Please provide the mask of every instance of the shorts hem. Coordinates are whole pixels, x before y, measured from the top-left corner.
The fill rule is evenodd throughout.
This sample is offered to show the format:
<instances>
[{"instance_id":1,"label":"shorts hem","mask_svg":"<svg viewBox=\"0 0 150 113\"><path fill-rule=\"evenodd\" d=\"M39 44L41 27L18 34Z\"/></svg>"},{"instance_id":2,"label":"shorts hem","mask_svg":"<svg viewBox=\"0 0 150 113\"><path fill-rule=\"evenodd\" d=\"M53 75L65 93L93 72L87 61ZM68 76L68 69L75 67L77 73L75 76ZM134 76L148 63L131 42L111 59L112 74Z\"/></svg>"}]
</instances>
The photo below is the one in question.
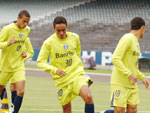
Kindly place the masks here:
<instances>
[{"instance_id":1,"label":"shorts hem","mask_svg":"<svg viewBox=\"0 0 150 113\"><path fill-rule=\"evenodd\" d=\"M26 79L20 79L22 80L17 80L9 83L12 83L10 84L16 83L22 81L26 81Z\"/></svg>"}]
</instances>

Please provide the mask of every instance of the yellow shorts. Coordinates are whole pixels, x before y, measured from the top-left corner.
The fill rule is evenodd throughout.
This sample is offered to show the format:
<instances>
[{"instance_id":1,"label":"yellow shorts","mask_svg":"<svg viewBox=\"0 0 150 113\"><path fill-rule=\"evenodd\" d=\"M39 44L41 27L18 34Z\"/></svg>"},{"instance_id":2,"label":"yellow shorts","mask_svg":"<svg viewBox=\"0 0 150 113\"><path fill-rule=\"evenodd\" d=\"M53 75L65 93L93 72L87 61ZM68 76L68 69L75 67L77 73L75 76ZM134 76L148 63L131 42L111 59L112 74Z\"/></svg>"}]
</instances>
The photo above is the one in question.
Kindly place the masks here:
<instances>
[{"instance_id":1,"label":"yellow shorts","mask_svg":"<svg viewBox=\"0 0 150 113\"><path fill-rule=\"evenodd\" d=\"M91 81L90 77L86 75L82 76L80 76L71 83L61 89L57 89L57 94L60 104L61 106L62 104L62 106L67 104L72 101L75 97L79 95L81 87L84 85L88 85Z\"/></svg>"},{"instance_id":2,"label":"yellow shorts","mask_svg":"<svg viewBox=\"0 0 150 113\"><path fill-rule=\"evenodd\" d=\"M127 106L127 104L132 105L137 105L139 102L138 88L128 88L116 85L111 85L111 107L117 106L118 107L122 107L126 108Z\"/></svg>"},{"instance_id":3,"label":"yellow shorts","mask_svg":"<svg viewBox=\"0 0 150 113\"><path fill-rule=\"evenodd\" d=\"M10 80L10 83L15 83L21 81L26 80L25 73L25 71L23 70L19 71L13 72L1 72L0 77L0 85L7 85L7 84Z\"/></svg>"}]
</instances>

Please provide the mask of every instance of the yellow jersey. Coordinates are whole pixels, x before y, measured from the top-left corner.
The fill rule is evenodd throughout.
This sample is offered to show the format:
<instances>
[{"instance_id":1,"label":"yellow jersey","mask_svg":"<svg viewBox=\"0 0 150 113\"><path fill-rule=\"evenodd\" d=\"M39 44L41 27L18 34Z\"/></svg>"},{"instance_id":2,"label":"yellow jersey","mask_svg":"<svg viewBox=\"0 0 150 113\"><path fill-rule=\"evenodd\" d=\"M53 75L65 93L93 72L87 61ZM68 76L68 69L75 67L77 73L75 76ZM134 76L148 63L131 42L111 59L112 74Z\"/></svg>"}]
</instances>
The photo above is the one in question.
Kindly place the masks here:
<instances>
[{"instance_id":1,"label":"yellow jersey","mask_svg":"<svg viewBox=\"0 0 150 113\"><path fill-rule=\"evenodd\" d=\"M127 33L121 38L113 54L112 59L112 63L114 64L114 68L112 74L111 80L111 84L119 85L122 86L130 88L136 88L137 86L137 84L133 85L130 81L128 77L132 74L138 77L139 81L140 79L141 81L144 76L139 70L138 68L140 52L140 48L139 44L138 39L135 35L131 33Z\"/></svg>"},{"instance_id":2,"label":"yellow jersey","mask_svg":"<svg viewBox=\"0 0 150 113\"><path fill-rule=\"evenodd\" d=\"M83 75L84 75L84 68L80 56L81 58L81 53L80 40L78 35L74 33L68 32L66 32L67 36L67 38L63 39L58 38L55 32L53 35L52 35L46 40L44 42L42 46L38 57L37 62L38 67L39 67L45 71L52 74L52 76L57 88L61 88L67 85L76 79L78 76ZM61 69L67 73L67 75L63 77L60 76L56 74L57 69ZM50 64L47 63L48 57L50 58Z\"/></svg>"},{"instance_id":3,"label":"yellow jersey","mask_svg":"<svg viewBox=\"0 0 150 113\"><path fill-rule=\"evenodd\" d=\"M0 33L0 46L1 52L0 63L0 67L2 71L7 72L14 72L20 70L24 70L24 60L33 56L34 52L29 38L28 39L29 32L30 34L30 29L27 25L27 27L23 29L19 29L15 23L11 23L3 28ZM15 43L11 44L13 45L8 46L8 42L13 38L11 37L15 37ZM23 52L27 52L27 58L22 58L22 54Z\"/></svg>"}]
</instances>

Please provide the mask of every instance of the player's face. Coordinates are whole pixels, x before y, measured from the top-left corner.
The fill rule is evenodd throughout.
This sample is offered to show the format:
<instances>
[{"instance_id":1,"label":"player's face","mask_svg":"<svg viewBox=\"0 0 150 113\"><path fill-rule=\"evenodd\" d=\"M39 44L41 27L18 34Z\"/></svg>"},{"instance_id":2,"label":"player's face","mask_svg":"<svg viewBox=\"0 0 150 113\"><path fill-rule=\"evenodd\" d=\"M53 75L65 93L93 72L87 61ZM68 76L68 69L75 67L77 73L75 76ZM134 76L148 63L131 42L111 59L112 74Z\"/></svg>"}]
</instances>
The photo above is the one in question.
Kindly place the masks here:
<instances>
[{"instance_id":1,"label":"player's face","mask_svg":"<svg viewBox=\"0 0 150 113\"><path fill-rule=\"evenodd\" d=\"M21 29L24 29L28 24L30 20L30 18L25 16L24 14L22 17L20 17L18 16L17 26Z\"/></svg>"},{"instance_id":2,"label":"player's face","mask_svg":"<svg viewBox=\"0 0 150 113\"><path fill-rule=\"evenodd\" d=\"M62 39L66 38L66 33L67 25L62 23L63 24L56 24L54 30L55 28L55 31L57 35L60 39Z\"/></svg>"},{"instance_id":3,"label":"player's face","mask_svg":"<svg viewBox=\"0 0 150 113\"><path fill-rule=\"evenodd\" d=\"M142 26L141 29L140 38L143 38L145 31L145 26Z\"/></svg>"}]
</instances>

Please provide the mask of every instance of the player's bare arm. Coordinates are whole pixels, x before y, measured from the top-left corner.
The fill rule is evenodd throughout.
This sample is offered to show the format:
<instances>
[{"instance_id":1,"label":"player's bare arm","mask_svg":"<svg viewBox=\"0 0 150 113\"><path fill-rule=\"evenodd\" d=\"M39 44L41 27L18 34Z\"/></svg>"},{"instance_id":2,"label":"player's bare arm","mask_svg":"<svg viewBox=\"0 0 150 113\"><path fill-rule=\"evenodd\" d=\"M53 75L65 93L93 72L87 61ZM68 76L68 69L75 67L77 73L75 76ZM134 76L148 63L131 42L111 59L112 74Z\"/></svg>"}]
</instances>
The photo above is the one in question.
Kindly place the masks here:
<instances>
[{"instance_id":1,"label":"player's bare arm","mask_svg":"<svg viewBox=\"0 0 150 113\"><path fill-rule=\"evenodd\" d=\"M8 46L13 45L11 44L15 43L15 37L12 37L10 41L8 42Z\"/></svg>"},{"instance_id":2,"label":"player's bare arm","mask_svg":"<svg viewBox=\"0 0 150 113\"><path fill-rule=\"evenodd\" d=\"M143 84L144 84L146 89L150 89L150 82L145 76L142 80Z\"/></svg>"}]
</instances>

